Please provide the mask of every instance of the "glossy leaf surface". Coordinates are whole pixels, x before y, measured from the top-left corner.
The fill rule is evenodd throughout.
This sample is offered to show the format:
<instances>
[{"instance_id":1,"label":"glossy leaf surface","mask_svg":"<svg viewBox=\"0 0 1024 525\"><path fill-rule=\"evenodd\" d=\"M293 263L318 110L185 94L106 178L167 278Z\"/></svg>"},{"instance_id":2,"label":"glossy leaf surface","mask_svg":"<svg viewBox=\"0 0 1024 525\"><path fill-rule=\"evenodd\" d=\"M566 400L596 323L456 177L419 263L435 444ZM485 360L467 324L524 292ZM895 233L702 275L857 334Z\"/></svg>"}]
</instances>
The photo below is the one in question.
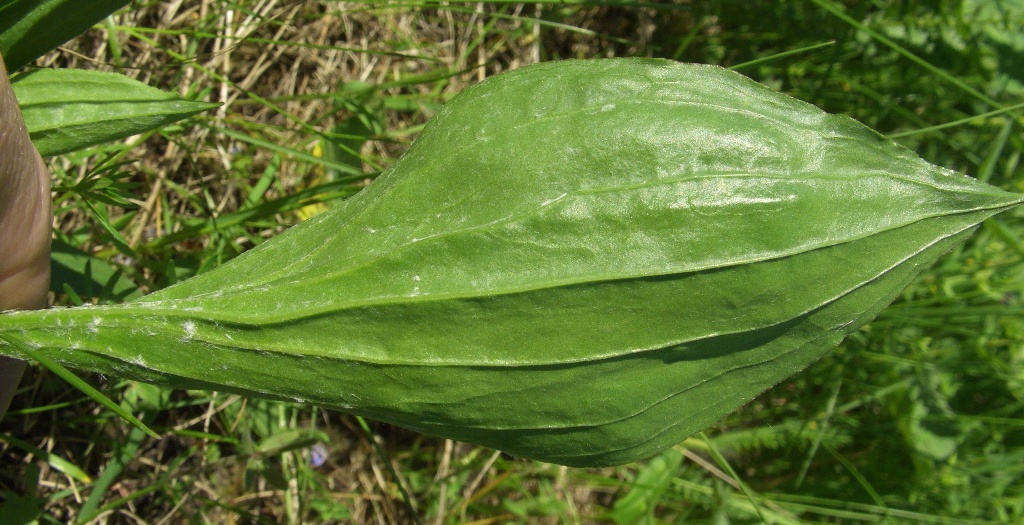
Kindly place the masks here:
<instances>
[{"instance_id":1,"label":"glossy leaf surface","mask_svg":"<svg viewBox=\"0 0 1024 525\"><path fill-rule=\"evenodd\" d=\"M617 464L650 457L716 420L811 363L891 302L918 273L959 242L982 220L1021 202L1021 198L927 163L847 117L832 116L720 68L651 60L552 62L501 75L459 94L438 114L404 156L366 190L331 212L315 217L214 271L122 306L10 314L0 317L0 331L14 333L69 366L185 388L208 388L313 402L437 435L484 444L521 456L576 466Z\"/></svg>"}]
</instances>

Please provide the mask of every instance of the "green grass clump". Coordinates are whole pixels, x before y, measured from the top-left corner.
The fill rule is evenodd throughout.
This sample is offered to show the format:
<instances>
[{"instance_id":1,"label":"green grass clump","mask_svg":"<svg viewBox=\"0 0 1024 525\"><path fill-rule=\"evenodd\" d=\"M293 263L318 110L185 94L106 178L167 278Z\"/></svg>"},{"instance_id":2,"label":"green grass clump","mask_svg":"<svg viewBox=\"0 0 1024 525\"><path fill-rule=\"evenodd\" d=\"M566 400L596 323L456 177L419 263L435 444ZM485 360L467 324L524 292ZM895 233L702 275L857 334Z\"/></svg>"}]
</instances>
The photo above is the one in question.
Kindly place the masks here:
<instances>
[{"instance_id":1,"label":"green grass clump","mask_svg":"<svg viewBox=\"0 0 1024 525\"><path fill-rule=\"evenodd\" d=\"M847 113L935 162L1013 191L1024 191L1021 97L1024 93L1024 8L978 0L919 2L771 2L467 4L210 1L180 3L136 2L107 22L39 61L40 66L112 70L187 96L224 104L219 110L129 141L53 159L56 224L54 303L121 302L208 270L358 191L401 154L432 114L452 95L490 75L539 61L616 56L654 56L733 67L761 82L834 113ZM916 281L893 306L827 357L705 432L646 462L608 469L574 469L518 460L490 450L424 436L313 407L197 391L179 392L99 376L88 379L162 436L153 440L41 368L29 374L0 430L0 523L91 521L106 523L401 523L596 523L761 522L1008 523L1024 521L1024 222L1018 210L986 222L973 238Z\"/></svg>"}]
</instances>

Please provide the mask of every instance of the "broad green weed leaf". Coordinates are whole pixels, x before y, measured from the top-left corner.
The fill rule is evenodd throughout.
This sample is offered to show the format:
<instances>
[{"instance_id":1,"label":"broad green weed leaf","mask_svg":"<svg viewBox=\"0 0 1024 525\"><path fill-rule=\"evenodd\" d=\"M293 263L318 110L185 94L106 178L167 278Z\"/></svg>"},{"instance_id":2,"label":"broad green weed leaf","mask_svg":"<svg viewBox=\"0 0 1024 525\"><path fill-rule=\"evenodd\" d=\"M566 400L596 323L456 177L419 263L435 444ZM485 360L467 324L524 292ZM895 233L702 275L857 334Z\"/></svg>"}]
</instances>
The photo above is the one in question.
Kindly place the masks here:
<instances>
[{"instance_id":1,"label":"broad green weed leaf","mask_svg":"<svg viewBox=\"0 0 1024 525\"><path fill-rule=\"evenodd\" d=\"M63 69L59 70L43 69L20 75L13 79L12 86L22 111L34 145L44 157L72 151L153 130L217 106L217 104L185 100L176 94L165 92L119 74L93 71Z\"/></svg>"},{"instance_id":2,"label":"broad green weed leaf","mask_svg":"<svg viewBox=\"0 0 1024 525\"><path fill-rule=\"evenodd\" d=\"M1022 198L930 164L846 117L833 116L720 68L655 60L621 59L547 63L504 74L464 91L440 111L405 155L362 193L245 254L223 267L125 305L14 313L0 317L0 333L10 331L64 365L183 388L208 388L269 397L305 400L428 433L492 446L520 456L575 466L618 464L647 458L701 430L763 391L813 362L889 304L917 274L966 237L981 220L1020 203ZM21 356L15 348L0 345L0 353Z\"/></svg>"}]
</instances>

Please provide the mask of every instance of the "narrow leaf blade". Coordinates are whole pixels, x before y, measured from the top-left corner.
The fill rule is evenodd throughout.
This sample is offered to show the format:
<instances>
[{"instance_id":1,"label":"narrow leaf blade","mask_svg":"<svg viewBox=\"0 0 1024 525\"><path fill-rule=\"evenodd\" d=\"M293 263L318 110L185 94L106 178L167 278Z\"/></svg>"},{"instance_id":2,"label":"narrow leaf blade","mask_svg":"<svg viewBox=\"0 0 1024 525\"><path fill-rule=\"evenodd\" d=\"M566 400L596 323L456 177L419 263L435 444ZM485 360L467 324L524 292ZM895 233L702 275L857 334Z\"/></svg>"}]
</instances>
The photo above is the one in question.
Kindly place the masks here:
<instances>
[{"instance_id":1,"label":"narrow leaf blade","mask_svg":"<svg viewBox=\"0 0 1024 525\"><path fill-rule=\"evenodd\" d=\"M185 100L175 94L162 91L118 74L94 71L65 70L38 70L18 76L11 82L33 142L43 157L77 150L159 128L217 106L217 104Z\"/></svg>"}]
</instances>

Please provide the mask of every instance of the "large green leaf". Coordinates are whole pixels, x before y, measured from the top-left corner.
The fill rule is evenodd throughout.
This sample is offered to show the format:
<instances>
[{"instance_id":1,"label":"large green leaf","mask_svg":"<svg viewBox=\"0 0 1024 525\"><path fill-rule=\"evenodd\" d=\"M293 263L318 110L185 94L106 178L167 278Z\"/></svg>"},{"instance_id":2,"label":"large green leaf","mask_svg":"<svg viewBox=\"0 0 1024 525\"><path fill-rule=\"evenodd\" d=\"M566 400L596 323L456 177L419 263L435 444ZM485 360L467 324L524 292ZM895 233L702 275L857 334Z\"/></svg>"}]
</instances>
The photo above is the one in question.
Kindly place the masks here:
<instances>
[{"instance_id":1,"label":"large green leaf","mask_svg":"<svg viewBox=\"0 0 1024 525\"><path fill-rule=\"evenodd\" d=\"M64 365L184 388L210 388L270 397L302 399L434 434L496 447L513 454L570 465L608 465L646 458L706 427L762 391L807 366L880 311L923 269L964 238L984 219L1021 202L1021 198L929 164L848 118L830 115L720 68L651 60L551 62L498 76L460 94L437 115L402 159L361 194L209 273L124 305L8 314L0 318L0 333L14 334ZM19 356L17 349L0 345L0 352Z\"/></svg>"},{"instance_id":2,"label":"large green leaf","mask_svg":"<svg viewBox=\"0 0 1024 525\"><path fill-rule=\"evenodd\" d=\"M55 70L43 69L16 76L11 83L18 100L33 143L44 157L77 150L159 128L195 114L218 106L218 104L186 100L173 93L165 92L119 74L94 71L62 69Z\"/></svg>"}]
</instances>

